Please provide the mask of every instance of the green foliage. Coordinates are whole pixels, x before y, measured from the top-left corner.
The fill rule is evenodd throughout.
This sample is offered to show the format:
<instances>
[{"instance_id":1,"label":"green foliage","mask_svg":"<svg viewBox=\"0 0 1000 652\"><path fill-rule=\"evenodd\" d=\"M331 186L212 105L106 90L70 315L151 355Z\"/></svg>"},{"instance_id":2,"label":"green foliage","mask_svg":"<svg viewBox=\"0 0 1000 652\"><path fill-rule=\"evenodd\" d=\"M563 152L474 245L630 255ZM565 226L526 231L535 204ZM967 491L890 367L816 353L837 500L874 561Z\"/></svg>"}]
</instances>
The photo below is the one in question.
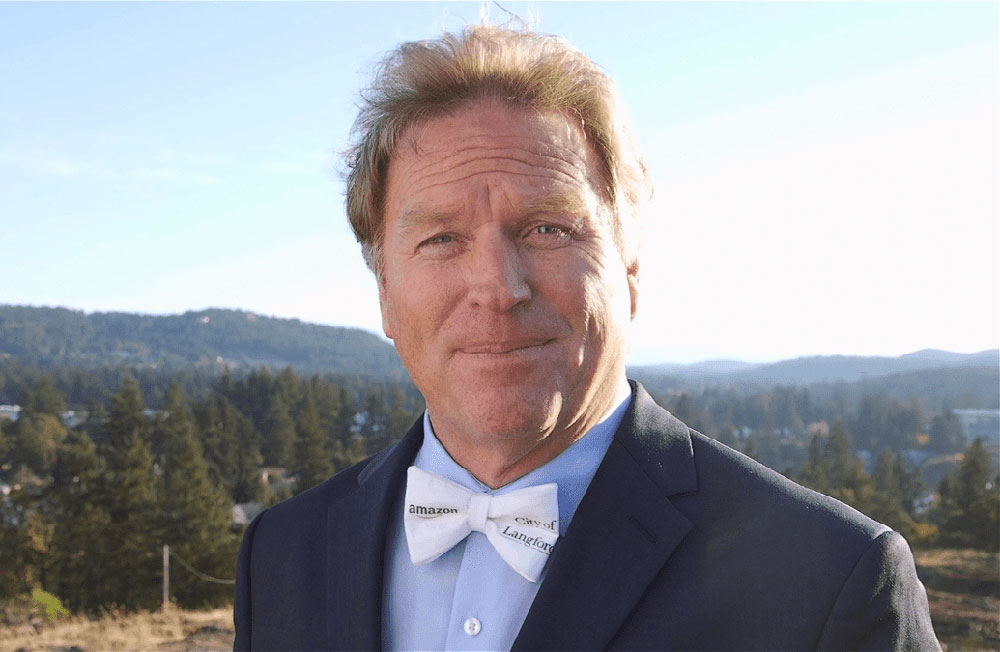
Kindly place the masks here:
<instances>
[{"instance_id":1,"label":"green foliage","mask_svg":"<svg viewBox=\"0 0 1000 652\"><path fill-rule=\"evenodd\" d=\"M862 461L853 455L851 439L842 422L837 421L831 428L828 435L815 434L810 444L809 451L796 480L808 487L836 498L864 512L870 511L873 491L872 481L865 471Z\"/></svg>"},{"instance_id":2,"label":"green foliage","mask_svg":"<svg viewBox=\"0 0 1000 652\"><path fill-rule=\"evenodd\" d=\"M22 465L30 469L40 476L46 476L53 460L56 446L66 435L67 429L61 422L58 416L45 413L28 413L6 429L9 434L5 437L7 454L3 461L15 468Z\"/></svg>"},{"instance_id":3,"label":"green foliage","mask_svg":"<svg viewBox=\"0 0 1000 652\"><path fill-rule=\"evenodd\" d=\"M945 476L939 486L939 503L936 511L940 524L940 545L975 548L992 551L1000 551L1000 478L981 439L977 439L966 451L959 467L954 473Z\"/></svg>"},{"instance_id":4,"label":"green foliage","mask_svg":"<svg viewBox=\"0 0 1000 652\"><path fill-rule=\"evenodd\" d=\"M51 376L43 373L33 390L23 392L19 402L22 408L23 413L32 415L45 414L59 416L66 408L64 397L54 386Z\"/></svg>"},{"instance_id":5,"label":"green foliage","mask_svg":"<svg viewBox=\"0 0 1000 652\"><path fill-rule=\"evenodd\" d=\"M110 520L107 537L108 553L104 570L110 594L119 598L123 606L152 609L158 604L157 552L160 535L156 516L158 509L153 458L147 439L151 427L143 415L144 407L142 396L134 380L127 380L119 393L112 398L110 417L106 425L106 437L103 449L106 467L103 497L98 504L106 507Z\"/></svg>"},{"instance_id":6,"label":"green foliage","mask_svg":"<svg viewBox=\"0 0 1000 652\"><path fill-rule=\"evenodd\" d=\"M195 403L196 419L180 386L164 388L161 411L149 413L139 380L125 375L118 390L104 401L89 400L87 422L72 431L58 421L49 398L41 401L17 423L3 423L0 446L5 453L14 447L42 473L23 465L15 469L5 455L0 478L22 487L0 501L0 596L23 594L37 585L60 597L69 610L94 613L116 608L156 608L160 598L161 546L168 543L174 556L209 576L231 579L239 538L230 525L231 503L264 498L259 472L261 450L280 451L282 437L293 468L299 459L307 482L320 482L335 470L364 459L371 449L353 418L362 399L386 439L399 438L422 407L421 399L411 385L381 385L370 393L365 378L337 382L316 377L301 381L290 368L273 377L265 370L240 378L224 375L208 400ZM171 566L172 600L186 607L197 608L221 604L231 599L231 586L206 582L179 562ZM267 490L269 500L289 496L288 487L279 485ZM260 417L266 437L261 438L251 421ZM36 378L31 385L32 393L40 385ZM95 396L104 390L95 385Z\"/></svg>"},{"instance_id":7,"label":"green foliage","mask_svg":"<svg viewBox=\"0 0 1000 652\"><path fill-rule=\"evenodd\" d=\"M48 559L49 571L48 583L73 611L97 612L101 607L119 604L106 572L112 547L109 535L112 526L107 493L104 486L105 470L92 440L85 433L71 433L59 448L53 470L53 481L47 490L47 511L54 528L53 540Z\"/></svg>"},{"instance_id":8,"label":"green foliage","mask_svg":"<svg viewBox=\"0 0 1000 652\"><path fill-rule=\"evenodd\" d=\"M321 429L318 411L311 392L306 397L300 410L297 427L297 440L296 445L294 471L297 476L295 491L299 493L314 486L327 479L334 472L334 467L326 449L325 438Z\"/></svg>"},{"instance_id":9,"label":"green foliage","mask_svg":"<svg viewBox=\"0 0 1000 652\"><path fill-rule=\"evenodd\" d=\"M212 483L223 487L235 503L240 503L258 500L262 494L258 471L261 462L260 447L260 438L249 419L243 415L222 395L218 394L196 408L195 414L198 425L202 433L202 441Z\"/></svg>"},{"instance_id":10,"label":"green foliage","mask_svg":"<svg viewBox=\"0 0 1000 652\"><path fill-rule=\"evenodd\" d=\"M55 596L37 587L32 590L31 596L34 603L44 608L47 619L51 621L61 616L66 616L70 614L62 605L59 599Z\"/></svg>"},{"instance_id":11,"label":"green foliage","mask_svg":"<svg viewBox=\"0 0 1000 652\"><path fill-rule=\"evenodd\" d=\"M38 574L44 554L39 538L37 513L32 511L34 500L27 490L13 490L9 496L0 496L0 577L0 599L6 599L26 592L38 580Z\"/></svg>"},{"instance_id":12,"label":"green foliage","mask_svg":"<svg viewBox=\"0 0 1000 652\"><path fill-rule=\"evenodd\" d=\"M57 308L39 308L23 306L0 306L0 331L4 334L1 353L8 353L24 363L48 367L67 364L99 366L110 360L139 367L155 367L171 369L216 367L218 357L249 369L267 365L278 368L290 365L311 372L338 370L342 373L401 379L407 377L393 347L374 334L358 329L306 324L294 319L279 319L238 311L213 309L166 316L158 316L118 313L85 313Z\"/></svg>"},{"instance_id":13,"label":"green foliage","mask_svg":"<svg viewBox=\"0 0 1000 652\"><path fill-rule=\"evenodd\" d=\"M223 577L232 575L232 564L239 541L230 531L229 497L210 481L209 472L197 434L194 418L184 403L180 388L176 386L170 390L165 408L166 416L155 426L164 444L164 472L162 478L161 522L159 528L163 533L162 542L170 545L171 552L208 575ZM184 568L171 567L171 594L176 603L186 608L202 608L222 603L231 597L231 587L203 581Z\"/></svg>"},{"instance_id":14,"label":"green foliage","mask_svg":"<svg viewBox=\"0 0 1000 652\"><path fill-rule=\"evenodd\" d=\"M884 449L876 462L872 475L874 491L866 513L872 518L889 526L902 534L911 544L926 543L929 532L917 522L914 512L914 504L921 487L917 474L908 468L902 456L895 456L888 449Z\"/></svg>"},{"instance_id":15,"label":"green foliage","mask_svg":"<svg viewBox=\"0 0 1000 652\"><path fill-rule=\"evenodd\" d=\"M859 404L852 428L861 447L871 451L876 451L884 448L899 451L914 447L915 436L924 430L924 416L918 406L904 405L882 394L870 394L863 397Z\"/></svg>"},{"instance_id":16,"label":"green foliage","mask_svg":"<svg viewBox=\"0 0 1000 652\"><path fill-rule=\"evenodd\" d=\"M291 417L287 404L281 394L277 394L270 400L270 407L265 422L264 432L266 433L262 451L264 463L269 466L286 467L292 466L296 436L295 425Z\"/></svg>"},{"instance_id":17,"label":"green foliage","mask_svg":"<svg viewBox=\"0 0 1000 652\"><path fill-rule=\"evenodd\" d=\"M932 418L929 434L930 438L928 449L938 453L949 453L961 451L966 446L966 440L963 435L961 425L958 419L950 409L946 409L943 413L936 415Z\"/></svg>"}]
</instances>

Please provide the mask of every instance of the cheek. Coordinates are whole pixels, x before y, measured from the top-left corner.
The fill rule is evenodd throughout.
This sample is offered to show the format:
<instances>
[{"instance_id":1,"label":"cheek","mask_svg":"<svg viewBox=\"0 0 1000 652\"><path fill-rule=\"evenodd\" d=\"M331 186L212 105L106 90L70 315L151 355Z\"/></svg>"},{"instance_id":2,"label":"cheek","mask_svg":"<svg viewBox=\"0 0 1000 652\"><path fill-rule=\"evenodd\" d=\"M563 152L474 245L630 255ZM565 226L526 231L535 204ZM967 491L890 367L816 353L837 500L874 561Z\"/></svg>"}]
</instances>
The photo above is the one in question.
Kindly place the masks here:
<instances>
[{"instance_id":1,"label":"cheek","mask_svg":"<svg viewBox=\"0 0 1000 652\"><path fill-rule=\"evenodd\" d=\"M411 269L395 277L391 292L387 292L387 300L383 302L383 318L393 330L398 345L402 338L410 347L426 346L440 331L447 314L448 298L454 295L453 280L446 276L423 273L418 269Z\"/></svg>"}]
</instances>

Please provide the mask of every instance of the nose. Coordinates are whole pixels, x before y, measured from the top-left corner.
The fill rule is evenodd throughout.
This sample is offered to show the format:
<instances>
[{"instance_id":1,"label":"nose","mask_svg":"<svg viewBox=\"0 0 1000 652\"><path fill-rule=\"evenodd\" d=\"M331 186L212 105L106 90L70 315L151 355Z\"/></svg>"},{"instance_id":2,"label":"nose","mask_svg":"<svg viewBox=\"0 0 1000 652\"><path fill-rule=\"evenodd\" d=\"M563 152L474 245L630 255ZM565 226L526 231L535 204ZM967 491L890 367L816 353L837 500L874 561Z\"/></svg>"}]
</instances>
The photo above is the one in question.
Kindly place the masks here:
<instances>
[{"instance_id":1,"label":"nose","mask_svg":"<svg viewBox=\"0 0 1000 652\"><path fill-rule=\"evenodd\" d=\"M473 306L481 307L496 312L505 312L531 298L531 291L528 281L524 262L516 244L503 232L493 232L479 235L473 247L473 255L469 258L468 283L468 297Z\"/></svg>"}]
</instances>

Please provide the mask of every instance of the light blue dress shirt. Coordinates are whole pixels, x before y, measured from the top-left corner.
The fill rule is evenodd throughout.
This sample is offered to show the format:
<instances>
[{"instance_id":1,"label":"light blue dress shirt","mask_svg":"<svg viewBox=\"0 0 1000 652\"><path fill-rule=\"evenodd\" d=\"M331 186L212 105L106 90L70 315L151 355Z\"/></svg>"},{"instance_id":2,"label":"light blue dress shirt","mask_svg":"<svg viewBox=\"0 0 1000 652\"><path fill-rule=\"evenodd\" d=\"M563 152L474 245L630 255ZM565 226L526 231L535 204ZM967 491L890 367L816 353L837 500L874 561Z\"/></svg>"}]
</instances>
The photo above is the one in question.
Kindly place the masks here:
<instances>
[{"instance_id":1,"label":"light blue dress shirt","mask_svg":"<svg viewBox=\"0 0 1000 652\"><path fill-rule=\"evenodd\" d=\"M415 567L411 562L403 522L402 493L396 503L397 516L388 523L382 622L382 643L385 650L510 650L547 570L534 584L521 576L505 563L482 533L474 532L436 560ZM563 535L610 443L630 400L630 389L623 378L614 409L598 424L554 459L513 482L495 490L490 489L452 459L434 434L428 413L424 413L424 441L414 460L414 466L440 475L472 491L500 495L522 488L553 482L558 484L559 534Z\"/></svg>"}]
</instances>

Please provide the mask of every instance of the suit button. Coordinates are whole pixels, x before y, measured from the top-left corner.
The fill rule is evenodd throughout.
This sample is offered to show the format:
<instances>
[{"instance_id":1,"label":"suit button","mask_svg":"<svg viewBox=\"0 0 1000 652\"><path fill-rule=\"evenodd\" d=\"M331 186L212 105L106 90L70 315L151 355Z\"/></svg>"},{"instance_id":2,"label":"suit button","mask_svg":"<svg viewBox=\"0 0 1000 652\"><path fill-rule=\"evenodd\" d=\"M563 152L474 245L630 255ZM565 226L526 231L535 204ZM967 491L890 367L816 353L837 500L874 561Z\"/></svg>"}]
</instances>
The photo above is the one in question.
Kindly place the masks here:
<instances>
[{"instance_id":1,"label":"suit button","mask_svg":"<svg viewBox=\"0 0 1000 652\"><path fill-rule=\"evenodd\" d=\"M467 635L472 636L476 636L481 630L481 623L478 619L474 617L470 617L465 621L463 625L464 631Z\"/></svg>"}]
</instances>

